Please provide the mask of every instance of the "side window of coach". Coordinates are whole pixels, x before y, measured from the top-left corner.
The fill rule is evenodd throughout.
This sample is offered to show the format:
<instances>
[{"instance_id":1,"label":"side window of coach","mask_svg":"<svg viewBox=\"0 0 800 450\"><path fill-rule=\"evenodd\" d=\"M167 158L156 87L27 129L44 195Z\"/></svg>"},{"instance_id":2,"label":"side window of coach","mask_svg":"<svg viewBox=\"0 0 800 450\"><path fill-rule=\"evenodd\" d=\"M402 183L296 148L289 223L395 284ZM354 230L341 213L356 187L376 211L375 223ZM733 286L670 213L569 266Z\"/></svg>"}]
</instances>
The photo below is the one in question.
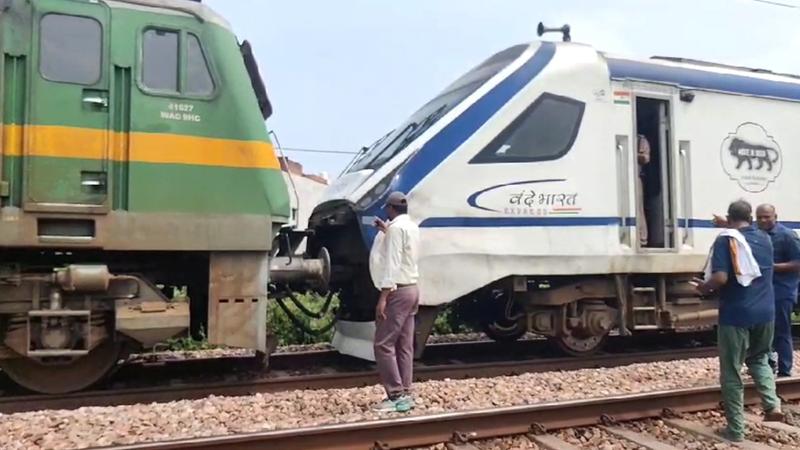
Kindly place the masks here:
<instances>
[{"instance_id":1,"label":"side window of coach","mask_svg":"<svg viewBox=\"0 0 800 450\"><path fill-rule=\"evenodd\" d=\"M566 154L573 145L579 129L585 107L584 103L570 98L546 93L541 96L476 156L472 159L471 163L530 162L558 159Z\"/></svg>"}]
</instances>

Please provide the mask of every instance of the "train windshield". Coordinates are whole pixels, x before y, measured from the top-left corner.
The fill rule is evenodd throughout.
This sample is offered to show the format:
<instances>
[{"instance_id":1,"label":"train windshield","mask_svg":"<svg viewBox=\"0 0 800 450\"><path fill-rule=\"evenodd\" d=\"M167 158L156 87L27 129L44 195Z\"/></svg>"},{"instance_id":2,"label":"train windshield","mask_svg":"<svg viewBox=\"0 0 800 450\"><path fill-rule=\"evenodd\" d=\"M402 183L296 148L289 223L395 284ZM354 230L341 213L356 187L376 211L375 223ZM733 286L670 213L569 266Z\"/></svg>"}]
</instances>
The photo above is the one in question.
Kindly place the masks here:
<instances>
[{"instance_id":1,"label":"train windshield","mask_svg":"<svg viewBox=\"0 0 800 450\"><path fill-rule=\"evenodd\" d=\"M377 169L401 151L448 112L454 108L486 82L514 61L528 48L527 44L511 47L494 55L447 87L444 91L413 114L407 121L371 146L351 167L348 172L370 169Z\"/></svg>"}]
</instances>

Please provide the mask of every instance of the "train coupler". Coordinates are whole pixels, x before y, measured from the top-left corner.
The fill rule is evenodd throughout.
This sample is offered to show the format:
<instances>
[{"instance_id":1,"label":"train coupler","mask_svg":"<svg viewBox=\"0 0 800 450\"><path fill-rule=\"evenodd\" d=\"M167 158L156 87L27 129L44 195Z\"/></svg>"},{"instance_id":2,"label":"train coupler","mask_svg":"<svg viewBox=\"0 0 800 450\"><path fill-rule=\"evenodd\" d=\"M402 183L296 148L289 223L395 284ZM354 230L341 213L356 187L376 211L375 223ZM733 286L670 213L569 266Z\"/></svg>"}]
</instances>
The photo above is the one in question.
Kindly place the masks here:
<instances>
[{"instance_id":1,"label":"train coupler","mask_svg":"<svg viewBox=\"0 0 800 450\"><path fill-rule=\"evenodd\" d=\"M302 291L310 288L320 293L327 293L331 275L331 260L328 251L323 247L315 259L304 255L280 256L271 258L269 269L271 283L290 291Z\"/></svg>"}]
</instances>

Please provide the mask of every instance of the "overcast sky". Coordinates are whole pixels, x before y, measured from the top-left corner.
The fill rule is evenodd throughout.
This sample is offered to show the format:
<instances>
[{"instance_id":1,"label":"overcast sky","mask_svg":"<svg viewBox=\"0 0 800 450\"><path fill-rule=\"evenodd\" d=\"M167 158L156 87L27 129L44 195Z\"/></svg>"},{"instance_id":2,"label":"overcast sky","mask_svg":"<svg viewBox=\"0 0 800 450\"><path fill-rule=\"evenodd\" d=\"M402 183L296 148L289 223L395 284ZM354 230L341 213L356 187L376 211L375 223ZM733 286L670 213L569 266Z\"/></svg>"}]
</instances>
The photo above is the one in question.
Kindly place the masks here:
<instances>
[{"instance_id":1,"label":"overcast sky","mask_svg":"<svg viewBox=\"0 0 800 450\"><path fill-rule=\"evenodd\" d=\"M800 0L775 0L795 8L749 0L394 0L203 0L229 20L239 37L252 43L275 110L267 125L277 133L283 147L353 152L370 143L400 123L447 84L495 52L515 44L536 40L536 26L540 20L550 26L571 25L573 41L588 43L601 50L634 57L679 56L800 74L800 26ZM307 172L327 172L334 178L353 156L289 151L287 156L304 164ZM553 34L546 39L559 39Z\"/></svg>"}]
</instances>

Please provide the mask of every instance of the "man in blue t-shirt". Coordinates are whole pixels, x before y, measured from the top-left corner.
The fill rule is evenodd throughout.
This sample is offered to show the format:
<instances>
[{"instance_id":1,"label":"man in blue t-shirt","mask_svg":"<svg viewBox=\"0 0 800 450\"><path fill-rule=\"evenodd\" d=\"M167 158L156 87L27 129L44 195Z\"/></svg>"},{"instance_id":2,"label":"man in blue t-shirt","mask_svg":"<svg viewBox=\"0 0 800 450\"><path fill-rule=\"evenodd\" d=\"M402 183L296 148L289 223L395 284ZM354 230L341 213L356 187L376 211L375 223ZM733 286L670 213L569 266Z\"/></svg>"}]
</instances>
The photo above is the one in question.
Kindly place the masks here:
<instances>
[{"instance_id":1,"label":"man in blue t-shirt","mask_svg":"<svg viewBox=\"0 0 800 450\"><path fill-rule=\"evenodd\" d=\"M776 310L775 319L775 328L773 346L778 355L777 368L779 377L791 376L793 360L793 341L791 331L791 315L797 299L798 285L800 281L800 240L794 231L777 222L777 214L773 205L763 204L756 209L756 217L759 228L769 234L774 248L774 272L773 283Z\"/></svg>"},{"instance_id":2,"label":"man in blue t-shirt","mask_svg":"<svg viewBox=\"0 0 800 450\"><path fill-rule=\"evenodd\" d=\"M773 340L775 305L772 283L773 275L773 250L771 240L766 233L752 226L752 207L747 201L740 200L729 204L727 221L728 226L740 232L749 246L761 272L761 276L755 279L746 287L739 283L736 268L742 267L731 247L736 245L731 237L719 235L713 244L710 279L699 283L697 289L703 295L719 292L719 306L718 342L720 369L720 382L725 413L728 424L719 434L732 441L743 441L745 429L743 397L744 391L740 370L743 363L747 366L761 397L766 421L783 421L780 400L777 396L774 375L768 364L768 358Z\"/></svg>"}]
</instances>

